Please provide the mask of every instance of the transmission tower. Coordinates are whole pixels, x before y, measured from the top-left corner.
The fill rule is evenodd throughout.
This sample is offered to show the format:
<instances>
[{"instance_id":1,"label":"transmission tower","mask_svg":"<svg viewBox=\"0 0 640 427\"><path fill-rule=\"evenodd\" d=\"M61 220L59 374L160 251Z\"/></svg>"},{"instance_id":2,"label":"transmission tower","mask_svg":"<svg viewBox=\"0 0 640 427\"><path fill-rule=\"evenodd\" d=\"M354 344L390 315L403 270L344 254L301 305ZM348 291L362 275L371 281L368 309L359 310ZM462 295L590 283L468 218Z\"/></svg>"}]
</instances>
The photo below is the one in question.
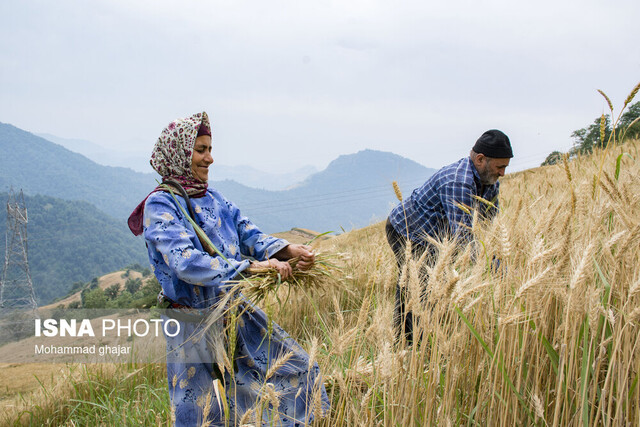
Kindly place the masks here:
<instances>
[{"instance_id":1,"label":"transmission tower","mask_svg":"<svg viewBox=\"0 0 640 427\"><path fill-rule=\"evenodd\" d=\"M10 189L7 204L6 239L6 249L4 266L0 286L0 309L4 318L9 320L15 313L20 318L29 317L33 318L37 317L37 306L29 269L27 251L27 226L28 218L22 189L18 195L14 194L13 188Z\"/></svg>"}]
</instances>

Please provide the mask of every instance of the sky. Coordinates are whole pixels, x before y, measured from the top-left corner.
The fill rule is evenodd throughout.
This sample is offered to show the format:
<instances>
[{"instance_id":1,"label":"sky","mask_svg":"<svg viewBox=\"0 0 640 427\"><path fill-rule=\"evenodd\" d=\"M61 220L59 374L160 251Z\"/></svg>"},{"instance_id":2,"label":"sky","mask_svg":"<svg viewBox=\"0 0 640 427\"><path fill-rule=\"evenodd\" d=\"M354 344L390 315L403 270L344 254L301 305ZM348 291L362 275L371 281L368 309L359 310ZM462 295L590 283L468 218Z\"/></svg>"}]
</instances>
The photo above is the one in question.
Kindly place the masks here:
<instances>
[{"instance_id":1,"label":"sky","mask_svg":"<svg viewBox=\"0 0 640 427\"><path fill-rule=\"evenodd\" d=\"M287 172L309 164L321 169L336 157L368 148L393 152L435 169L466 156L475 141L486 129L499 128L510 137L515 156L509 169L513 171L538 166L552 150L566 151L572 146L571 131L587 126L609 108L597 88L610 95L617 114L630 90L640 81L640 2L636 1L463 1L340 1L90 0L1 0L0 5L0 121L33 132L86 140L112 150L149 154L156 139L170 120L207 110L213 125L214 159L222 165L249 165L268 172Z\"/></svg>"}]
</instances>

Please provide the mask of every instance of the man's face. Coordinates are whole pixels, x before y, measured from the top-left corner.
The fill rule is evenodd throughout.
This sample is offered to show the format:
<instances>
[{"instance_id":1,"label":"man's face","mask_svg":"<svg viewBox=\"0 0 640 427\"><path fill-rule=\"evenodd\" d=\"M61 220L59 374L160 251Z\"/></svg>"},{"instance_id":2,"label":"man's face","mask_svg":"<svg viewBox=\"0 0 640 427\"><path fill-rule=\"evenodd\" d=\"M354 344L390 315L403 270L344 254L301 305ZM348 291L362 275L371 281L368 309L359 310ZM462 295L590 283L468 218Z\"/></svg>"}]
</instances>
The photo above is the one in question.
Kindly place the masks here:
<instances>
[{"instance_id":1,"label":"man's face","mask_svg":"<svg viewBox=\"0 0 640 427\"><path fill-rule=\"evenodd\" d=\"M510 159L508 158L489 158L482 154L478 154L474 163L480 176L481 181L483 185L494 185L500 177L504 176L506 167L509 165Z\"/></svg>"}]
</instances>

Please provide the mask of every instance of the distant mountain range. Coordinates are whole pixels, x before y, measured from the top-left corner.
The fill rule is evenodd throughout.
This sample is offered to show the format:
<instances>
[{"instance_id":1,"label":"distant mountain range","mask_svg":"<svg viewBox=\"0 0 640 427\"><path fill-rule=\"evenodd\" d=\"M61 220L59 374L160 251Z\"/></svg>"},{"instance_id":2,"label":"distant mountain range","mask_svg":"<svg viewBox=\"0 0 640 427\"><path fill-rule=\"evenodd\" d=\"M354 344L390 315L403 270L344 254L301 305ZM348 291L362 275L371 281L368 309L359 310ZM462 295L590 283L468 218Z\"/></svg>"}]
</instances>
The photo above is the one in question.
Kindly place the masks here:
<instances>
[{"instance_id":1,"label":"distant mountain range","mask_svg":"<svg viewBox=\"0 0 640 427\"><path fill-rule=\"evenodd\" d=\"M239 206L241 210L266 232L277 232L299 227L320 231L337 231L365 226L373 221L383 219L396 201L390 182L397 180L406 195L435 171L393 153L365 150L358 153L340 156L323 171L313 174L293 189L278 191L271 191L255 189L230 180L214 181L210 184ZM30 195L41 194L62 199L87 201L111 216L124 221L132 210L156 185L157 175L140 173L127 168L100 165L55 143L7 124L0 124L0 191L6 191L12 186ZM211 175L217 176L214 164Z\"/></svg>"},{"instance_id":2,"label":"distant mountain range","mask_svg":"<svg viewBox=\"0 0 640 427\"><path fill-rule=\"evenodd\" d=\"M413 188L422 184L434 171L412 161L392 153L369 150L365 150L354 154L340 156L328 165L326 169L311 176L297 187L286 191L268 192L249 189L231 181L217 182L212 184L237 204L243 212L268 232L286 230L296 226L323 232L328 231L338 232L362 227L385 218L393 206L398 203L392 187L392 181L396 180L408 196Z\"/></svg>"},{"instance_id":3,"label":"distant mountain range","mask_svg":"<svg viewBox=\"0 0 640 427\"><path fill-rule=\"evenodd\" d=\"M73 152L82 155L96 163L104 166L123 167L129 168L142 173L152 173L153 171L149 163L149 158L153 141L151 141L147 150L112 150L86 140L78 139L64 138L45 133L37 133L36 135L62 146Z\"/></svg>"},{"instance_id":4,"label":"distant mountain range","mask_svg":"<svg viewBox=\"0 0 640 427\"><path fill-rule=\"evenodd\" d=\"M291 172L275 174L256 169L248 165L240 166L232 166L220 165L215 163L209 176L215 181L231 180L248 187L276 191L285 190L294 188L311 175L319 171L313 166L309 165L300 167Z\"/></svg>"},{"instance_id":5,"label":"distant mountain range","mask_svg":"<svg viewBox=\"0 0 640 427\"><path fill-rule=\"evenodd\" d=\"M131 235L126 224L126 219L135 206L156 186L157 175L136 172L128 168L100 165L57 144L8 124L0 123L0 193L6 193L11 188L24 191L29 212L29 255L34 285L39 302L46 303L66 293L75 281L88 281L94 276L112 271L133 263L146 264L146 251L142 240ZM391 184L393 180L398 181L406 197L435 171L393 153L365 150L358 153L340 156L324 170L313 174L293 188L280 191L269 191L252 188L231 180L213 181L209 183L232 201L265 232L272 233L299 227L322 232L328 231L339 232L361 227L384 218L397 202ZM6 194L1 196L0 251L4 248ZM213 165L212 176L218 176Z\"/></svg>"},{"instance_id":6,"label":"distant mountain range","mask_svg":"<svg viewBox=\"0 0 640 427\"><path fill-rule=\"evenodd\" d=\"M60 145L75 153L81 154L99 165L130 168L137 172L146 173L153 173L149 160L151 145L148 150L141 150L119 151L111 150L85 140L63 138L44 133L38 133L42 138ZM282 173L269 173L246 165L234 166L222 165L215 163L215 174L212 178L217 181L226 180L232 180L249 187L264 189L275 191L288 189L298 184L317 171L315 167L309 165L298 168L292 172Z\"/></svg>"}]
</instances>

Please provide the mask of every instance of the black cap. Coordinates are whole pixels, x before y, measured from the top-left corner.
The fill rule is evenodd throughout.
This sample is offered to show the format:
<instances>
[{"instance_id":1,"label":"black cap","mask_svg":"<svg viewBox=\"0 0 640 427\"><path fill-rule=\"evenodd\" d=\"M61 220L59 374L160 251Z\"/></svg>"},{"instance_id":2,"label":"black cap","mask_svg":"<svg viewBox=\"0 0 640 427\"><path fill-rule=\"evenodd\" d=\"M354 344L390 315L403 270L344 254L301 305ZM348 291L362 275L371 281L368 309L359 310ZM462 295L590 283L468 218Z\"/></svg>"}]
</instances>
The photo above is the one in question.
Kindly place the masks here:
<instances>
[{"instance_id":1,"label":"black cap","mask_svg":"<svg viewBox=\"0 0 640 427\"><path fill-rule=\"evenodd\" d=\"M502 132L499 130L493 129L484 132L476 142L473 148L474 152L483 154L488 157L495 158L514 158L509 138Z\"/></svg>"}]
</instances>

